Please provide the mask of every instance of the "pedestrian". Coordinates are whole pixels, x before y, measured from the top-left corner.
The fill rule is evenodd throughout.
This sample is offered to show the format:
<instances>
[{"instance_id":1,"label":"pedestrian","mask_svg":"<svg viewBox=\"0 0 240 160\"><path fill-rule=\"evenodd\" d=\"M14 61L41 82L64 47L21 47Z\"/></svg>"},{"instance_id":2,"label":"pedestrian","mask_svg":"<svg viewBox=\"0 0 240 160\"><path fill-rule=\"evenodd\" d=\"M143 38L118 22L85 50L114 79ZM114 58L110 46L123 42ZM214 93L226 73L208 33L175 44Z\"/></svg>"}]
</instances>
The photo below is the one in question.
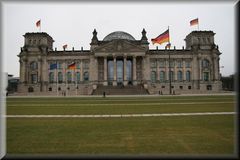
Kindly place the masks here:
<instances>
[{"instance_id":1,"label":"pedestrian","mask_svg":"<svg viewBox=\"0 0 240 160\"><path fill-rule=\"evenodd\" d=\"M105 90L103 93L103 96L105 99L106 95Z\"/></svg>"}]
</instances>

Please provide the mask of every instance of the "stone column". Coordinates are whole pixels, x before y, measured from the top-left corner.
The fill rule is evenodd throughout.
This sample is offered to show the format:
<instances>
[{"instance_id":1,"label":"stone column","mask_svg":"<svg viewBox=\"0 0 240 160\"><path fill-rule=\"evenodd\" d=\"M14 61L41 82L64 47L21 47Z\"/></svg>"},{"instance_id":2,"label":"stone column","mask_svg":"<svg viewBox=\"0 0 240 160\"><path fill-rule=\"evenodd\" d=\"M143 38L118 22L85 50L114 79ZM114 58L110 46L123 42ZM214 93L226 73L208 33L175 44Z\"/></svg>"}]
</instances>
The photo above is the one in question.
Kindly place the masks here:
<instances>
[{"instance_id":1,"label":"stone column","mask_svg":"<svg viewBox=\"0 0 240 160\"><path fill-rule=\"evenodd\" d=\"M41 63L42 60L40 59L38 59L38 67L37 65L38 69L37 81L40 82L41 82L41 73L42 75L41 70L41 66L42 68Z\"/></svg>"},{"instance_id":2,"label":"stone column","mask_svg":"<svg viewBox=\"0 0 240 160\"><path fill-rule=\"evenodd\" d=\"M215 59L215 66L214 64L215 68L215 73L214 71L215 75L215 80L219 80L220 79L220 75L219 71L220 73L219 68L219 60L220 60L217 56Z\"/></svg>"},{"instance_id":3,"label":"stone column","mask_svg":"<svg viewBox=\"0 0 240 160\"><path fill-rule=\"evenodd\" d=\"M20 63L20 82L22 82L26 81L25 78L25 65L26 67L25 61L20 59L19 61Z\"/></svg>"},{"instance_id":4,"label":"stone column","mask_svg":"<svg viewBox=\"0 0 240 160\"><path fill-rule=\"evenodd\" d=\"M202 65L201 64L202 60L199 56L198 58L199 66L199 77L198 78L200 81L203 80L202 75Z\"/></svg>"},{"instance_id":5,"label":"stone column","mask_svg":"<svg viewBox=\"0 0 240 160\"><path fill-rule=\"evenodd\" d=\"M25 60L25 68L24 66L25 70L25 79L26 83L30 83L29 74L29 67L30 67L27 60L26 62Z\"/></svg>"},{"instance_id":6,"label":"stone column","mask_svg":"<svg viewBox=\"0 0 240 160\"><path fill-rule=\"evenodd\" d=\"M178 79L177 74L177 62L175 58L174 63L174 74L173 72L174 76L174 80L177 81L177 77Z\"/></svg>"},{"instance_id":7,"label":"stone column","mask_svg":"<svg viewBox=\"0 0 240 160\"><path fill-rule=\"evenodd\" d=\"M198 80L198 73L199 67L197 59L197 57L198 56L194 55L192 61L192 71L191 74L192 74L191 78L192 76L191 80L194 81Z\"/></svg>"},{"instance_id":8,"label":"stone column","mask_svg":"<svg viewBox=\"0 0 240 160\"><path fill-rule=\"evenodd\" d=\"M114 71L114 75L113 86L117 86L117 78L116 80L117 76L117 65L116 58L114 55L113 59Z\"/></svg>"},{"instance_id":9,"label":"stone column","mask_svg":"<svg viewBox=\"0 0 240 160\"><path fill-rule=\"evenodd\" d=\"M185 60L183 60L183 73L182 71L183 77L183 81L186 81L186 69Z\"/></svg>"},{"instance_id":10,"label":"stone column","mask_svg":"<svg viewBox=\"0 0 240 160\"><path fill-rule=\"evenodd\" d=\"M40 89L39 87L40 91L39 89L40 93L42 90L42 64L41 66L42 62L42 60L40 57L38 60L38 73L37 78L38 76L37 81L37 83L41 84L40 85Z\"/></svg>"},{"instance_id":11,"label":"stone column","mask_svg":"<svg viewBox=\"0 0 240 160\"><path fill-rule=\"evenodd\" d=\"M124 82L124 86L126 86L128 82L127 77L127 57L125 54L124 56L123 59L124 57L123 67L124 71L123 69Z\"/></svg>"},{"instance_id":12,"label":"stone column","mask_svg":"<svg viewBox=\"0 0 240 160\"><path fill-rule=\"evenodd\" d=\"M137 85L136 76L136 56L133 56L133 63L132 68L133 66L133 73L132 71L133 77L133 85Z\"/></svg>"},{"instance_id":13,"label":"stone column","mask_svg":"<svg viewBox=\"0 0 240 160\"><path fill-rule=\"evenodd\" d=\"M159 62L157 58L156 61L156 80L159 81L160 79L159 66Z\"/></svg>"},{"instance_id":14,"label":"stone column","mask_svg":"<svg viewBox=\"0 0 240 160\"><path fill-rule=\"evenodd\" d=\"M169 60L168 62L165 58L165 80L167 80L168 82L169 78Z\"/></svg>"},{"instance_id":15,"label":"stone column","mask_svg":"<svg viewBox=\"0 0 240 160\"><path fill-rule=\"evenodd\" d=\"M83 67L83 58L80 62L81 74L80 72L81 78L80 76L80 81L83 81L84 80L83 73L84 72Z\"/></svg>"},{"instance_id":16,"label":"stone column","mask_svg":"<svg viewBox=\"0 0 240 160\"><path fill-rule=\"evenodd\" d=\"M107 84L107 69L108 71L107 64L107 58L105 55L104 60L104 80L103 85L106 86L107 86L108 82Z\"/></svg>"}]
</instances>

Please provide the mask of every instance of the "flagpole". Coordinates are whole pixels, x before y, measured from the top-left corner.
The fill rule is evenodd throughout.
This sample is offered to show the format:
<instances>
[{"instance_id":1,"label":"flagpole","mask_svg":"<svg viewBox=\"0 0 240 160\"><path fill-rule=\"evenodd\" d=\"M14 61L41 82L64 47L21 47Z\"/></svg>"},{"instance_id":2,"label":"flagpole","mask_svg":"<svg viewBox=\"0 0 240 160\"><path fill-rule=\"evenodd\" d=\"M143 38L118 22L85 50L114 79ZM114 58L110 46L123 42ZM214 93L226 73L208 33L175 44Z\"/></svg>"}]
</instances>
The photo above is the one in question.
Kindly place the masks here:
<instances>
[{"instance_id":1,"label":"flagpole","mask_svg":"<svg viewBox=\"0 0 240 160\"><path fill-rule=\"evenodd\" d=\"M170 66L171 68L170 63L170 50L169 53L169 92L170 96L172 91L171 90L171 73ZM170 43L170 30L169 33L169 38L168 43ZM169 31L169 27L168 25L168 29ZM170 48L169 47L169 49L170 49Z\"/></svg>"},{"instance_id":2,"label":"flagpole","mask_svg":"<svg viewBox=\"0 0 240 160\"><path fill-rule=\"evenodd\" d=\"M56 60L57 67L56 68L56 75L57 77L56 76L57 82L57 97L58 95L58 64Z\"/></svg>"},{"instance_id":3,"label":"flagpole","mask_svg":"<svg viewBox=\"0 0 240 160\"><path fill-rule=\"evenodd\" d=\"M66 64L68 62L65 62L65 65L66 65L65 68L65 82L66 80L65 85L66 83L65 95L67 95L68 91L68 79L67 70L66 66L69 64Z\"/></svg>"},{"instance_id":4,"label":"flagpole","mask_svg":"<svg viewBox=\"0 0 240 160\"><path fill-rule=\"evenodd\" d=\"M75 84L76 96L77 94L77 78L75 70L75 69L74 67L74 72L75 80ZM76 66L75 65L75 67L76 67Z\"/></svg>"},{"instance_id":5,"label":"flagpole","mask_svg":"<svg viewBox=\"0 0 240 160\"><path fill-rule=\"evenodd\" d=\"M41 23L42 23L40 18L40 27L39 28L41 33Z\"/></svg>"},{"instance_id":6,"label":"flagpole","mask_svg":"<svg viewBox=\"0 0 240 160\"><path fill-rule=\"evenodd\" d=\"M199 20L198 22L198 32L199 30Z\"/></svg>"}]
</instances>

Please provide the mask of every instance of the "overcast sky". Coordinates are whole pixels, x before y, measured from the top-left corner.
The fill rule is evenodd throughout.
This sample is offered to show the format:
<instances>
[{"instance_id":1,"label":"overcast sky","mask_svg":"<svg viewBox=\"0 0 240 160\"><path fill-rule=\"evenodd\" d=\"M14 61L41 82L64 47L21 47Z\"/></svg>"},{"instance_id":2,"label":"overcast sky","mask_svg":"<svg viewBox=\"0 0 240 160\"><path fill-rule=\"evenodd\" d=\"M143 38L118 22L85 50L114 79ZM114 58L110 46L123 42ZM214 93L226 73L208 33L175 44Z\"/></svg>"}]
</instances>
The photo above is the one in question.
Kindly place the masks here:
<instances>
[{"instance_id":1,"label":"overcast sky","mask_svg":"<svg viewBox=\"0 0 240 160\"><path fill-rule=\"evenodd\" d=\"M16 56L20 53L20 49L24 44L24 39L23 35L27 32L39 32L39 28L34 24L41 18L41 32L47 32L55 41L53 47L61 51L64 44L68 44L68 49L75 48L75 50L83 48L89 50L93 30L96 29L98 33L98 39L101 40L110 33L116 31L124 31L130 34L138 41L141 37L141 32L144 27L146 29L150 49L157 48L150 42L151 38L155 38L169 27L170 29L170 40L172 45L179 49L186 45L184 39L192 30L197 30L197 26L190 27L189 21L199 17L199 30L212 30L215 34L215 44L219 46L219 49L222 54L220 57L220 66L225 66L219 70L224 77L235 72L235 22L235 6L236 1L231 1L227 3L220 2L202 3L197 2L193 3L182 2L178 3L157 2L141 3L129 3L125 2L119 3L97 3L77 2L65 3L61 2L51 3L41 2L43 3L23 2L19 3L13 2L4 2L3 5L3 52L3 71L13 75L19 78L19 58ZM164 48L165 44L158 46L158 48Z\"/></svg>"}]
</instances>

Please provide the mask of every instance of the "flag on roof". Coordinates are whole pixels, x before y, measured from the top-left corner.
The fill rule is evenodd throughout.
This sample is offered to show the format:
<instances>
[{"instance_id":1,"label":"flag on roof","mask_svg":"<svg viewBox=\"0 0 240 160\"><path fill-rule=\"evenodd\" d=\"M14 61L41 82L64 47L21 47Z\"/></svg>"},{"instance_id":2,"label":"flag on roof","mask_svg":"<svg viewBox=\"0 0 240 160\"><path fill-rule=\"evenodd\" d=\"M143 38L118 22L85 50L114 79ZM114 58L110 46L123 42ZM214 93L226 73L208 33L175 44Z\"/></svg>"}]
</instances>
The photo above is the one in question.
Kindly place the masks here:
<instances>
[{"instance_id":1,"label":"flag on roof","mask_svg":"<svg viewBox=\"0 0 240 160\"><path fill-rule=\"evenodd\" d=\"M41 20L38 20L36 23L36 27L40 27L41 25Z\"/></svg>"},{"instance_id":2,"label":"flag on roof","mask_svg":"<svg viewBox=\"0 0 240 160\"><path fill-rule=\"evenodd\" d=\"M190 21L190 26L197 25L198 23L198 18L194 19Z\"/></svg>"},{"instance_id":3,"label":"flag on roof","mask_svg":"<svg viewBox=\"0 0 240 160\"><path fill-rule=\"evenodd\" d=\"M67 44L65 44L64 46L63 44L63 49L66 49L67 48Z\"/></svg>"},{"instance_id":4,"label":"flag on roof","mask_svg":"<svg viewBox=\"0 0 240 160\"><path fill-rule=\"evenodd\" d=\"M152 43L155 44L156 43L161 44L167 42L171 41L170 40L169 33L169 29L166 30L166 31L161 34L157 37L153 39L151 39Z\"/></svg>"}]
</instances>

